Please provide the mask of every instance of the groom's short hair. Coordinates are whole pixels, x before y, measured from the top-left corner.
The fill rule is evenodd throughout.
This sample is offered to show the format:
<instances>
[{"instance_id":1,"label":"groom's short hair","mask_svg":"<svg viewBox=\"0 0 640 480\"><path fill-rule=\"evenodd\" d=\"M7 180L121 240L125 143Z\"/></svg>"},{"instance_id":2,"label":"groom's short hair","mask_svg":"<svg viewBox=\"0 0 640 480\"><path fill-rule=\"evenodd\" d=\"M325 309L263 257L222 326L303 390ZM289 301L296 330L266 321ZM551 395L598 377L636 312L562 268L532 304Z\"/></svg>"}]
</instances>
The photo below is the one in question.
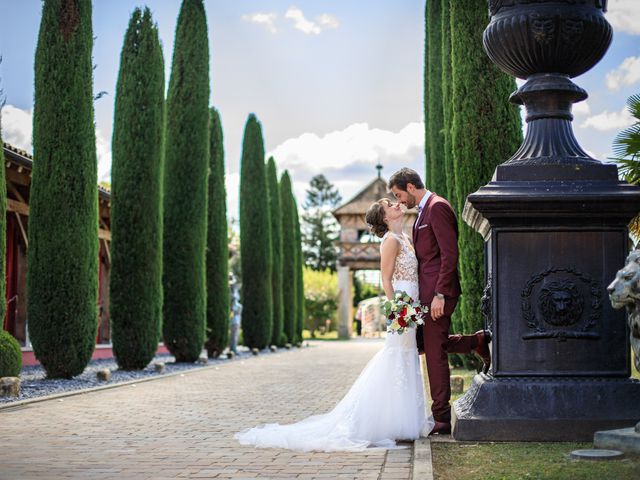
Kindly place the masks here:
<instances>
[{"instance_id":1,"label":"groom's short hair","mask_svg":"<svg viewBox=\"0 0 640 480\"><path fill-rule=\"evenodd\" d=\"M405 167L394 173L391 177L388 182L388 188L390 189L396 187L403 191L407 191L407 184L411 183L418 189L423 189L424 185L418 173L411 169Z\"/></svg>"}]
</instances>

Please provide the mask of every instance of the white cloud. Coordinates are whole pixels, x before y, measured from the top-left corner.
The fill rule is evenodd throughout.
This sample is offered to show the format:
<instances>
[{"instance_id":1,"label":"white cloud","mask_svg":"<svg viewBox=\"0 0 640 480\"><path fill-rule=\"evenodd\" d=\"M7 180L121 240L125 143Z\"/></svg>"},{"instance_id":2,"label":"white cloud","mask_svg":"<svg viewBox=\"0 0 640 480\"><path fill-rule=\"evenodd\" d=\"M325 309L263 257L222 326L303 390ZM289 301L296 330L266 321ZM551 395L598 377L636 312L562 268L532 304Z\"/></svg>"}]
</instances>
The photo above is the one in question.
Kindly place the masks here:
<instances>
[{"instance_id":1,"label":"white cloud","mask_svg":"<svg viewBox=\"0 0 640 480\"><path fill-rule=\"evenodd\" d=\"M620 130L633 124L634 120L633 116L629 113L627 109L623 108L620 112L612 112L606 111L588 118L579 126L583 128L588 128L590 127L600 131Z\"/></svg>"},{"instance_id":2,"label":"white cloud","mask_svg":"<svg viewBox=\"0 0 640 480\"><path fill-rule=\"evenodd\" d=\"M275 34L277 30L275 23L277 17L276 13L253 13L253 14L242 15L242 20L249 22L258 24L263 25L266 30L270 33Z\"/></svg>"},{"instance_id":3,"label":"white cloud","mask_svg":"<svg viewBox=\"0 0 640 480\"><path fill-rule=\"evenodd\" d=\"M622 32L634 35L640 35L640 24L637 20L640 16L640 2L637 0L610 0L608 6L608 11L605 16L614 29L614 32Z\"/></svg>"},{"instance_id":4,"label":"white cloud","mask_svg":"<svg viewBox=\"0 0 640 480\"><path fill-rule=\"evenodd\" d=\"M415 122L407 125L398 132L372 128L367 123L359 123L351 125L342 130L331 132L323 136L312 133L305 133L296 138L288 139L266 155L273 156L276 161L280 172L288 170L294 182L294 192L300 204L304 201L305 191L312 176L322 173L336 186L345 200L353 196L377 175L375 167L379 162L384 166L383 175L388 177L391 173L404 166L412 168L419 172L424 171L424 124Z\"/></svg>"},{"instance_id":5,"label":"white cloud","mask_svg":"<svg viewBox=\"0 0 640 480\"><path fill-rule=\"evenodd\" d=\"M32 115L32 110L23 110L11 105L6 105L2 110L2 139L13 146L31 153L33 149L32 146L32 128L33 124Z\"/></svg>"},{"instance_id":6,"label":"white cloud","mask_svg":"<svg viewBox=\"0 0 640 480\"><path fill-rule=\"evenodd\" d=\"M11 105L6 105L2 111L2 137L3 141L23 150L31 155L33 151L32 138L33 110L24 110ZM96 149L98 161L98 177L99 181L110 181L111 161L112 163L111 144L110 139L105 139L99 128L96 131Z\"/></svg>"},{"instance_id":7,"label":"white cloud","mask_svg":"<svg viewBox=\"0 0 640 480\"><path fill-rule=\"evenodd\" d=\"M580 101L582 102L574 103L572 109L572 113L577 116L589 115L591 114L591 110L590 106L587 101Z\"/></svg>"},{"instance_id":8,"label":"white cloud","mask_svg":"<svg viewBox=\"0 0 640 480\"><path fill-rule=\"evenodd\" d=\"M640 81L640 56L634 57L627 57L616 70L607 73L606 76L607 87L611 90L617 90L624 86L632 85Z\"/></svg>"},{"instance_id":9,"label":"white cloud","mask_svg":"<svg viewBox=\"0 0 640 480\"><path fill-rule=\"evenodd\" d=\"M315 35L321 34L323 30L330 29L334 29L339 27L339 22L337 18L328 14L322 14L316 17L315 21L308 20L300 9L292 5L285 13L285 18L294 21L294 27L299 30L308 35L312 34Z\"/></svg>"}]
</instances>

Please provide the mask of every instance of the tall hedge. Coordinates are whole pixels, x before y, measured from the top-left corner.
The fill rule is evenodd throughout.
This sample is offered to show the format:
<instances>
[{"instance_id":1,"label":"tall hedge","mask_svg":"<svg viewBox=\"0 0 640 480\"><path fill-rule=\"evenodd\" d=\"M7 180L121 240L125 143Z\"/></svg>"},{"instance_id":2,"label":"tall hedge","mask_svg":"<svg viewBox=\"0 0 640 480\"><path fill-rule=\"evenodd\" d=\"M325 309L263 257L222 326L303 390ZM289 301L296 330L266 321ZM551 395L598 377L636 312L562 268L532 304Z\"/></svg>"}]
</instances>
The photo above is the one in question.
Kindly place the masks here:
<instances>
[{"instance_id":1,"label":"tall hedge","mask_svg":"<svg viewBox=\"0 0 640 480\"><path fill-rule=\"evenodd\" d=\"M268 186L271 227L272 253L272 287L273 309L273 323L271 339L271 345L283 346L287 342L283 342L283 300L282 277L283 262L282 253L282 216L280 196L276 166L273 157L269 157L267 164L267 182Z\"/></svg>"},{"instance_id":2,"label":"tall hedge","mask_svg":"<svg viewBox=\"0 0 640 480\"><path fill-rule=\"evenodd\" d=\"M280 187L282 218L283 262L282 285L283 295L283 312L284 332L288 342L293 343L297 342L296 325L298 300L295 293L297 288L296 273L296 238L294 234L295 224L294 209L291 180L287 170L282 175L280 182Z\"/></svg>"},{"instance_id":3,"label":"tall hedge","mask_svg":"<svg viewBox=\"0 0 640 480\"><path fill-rule=\"evenodd\" d=\"M294 196L292 198L294 216L294 225L295 245L296 253L295 257L296 279L296 314L297 318L296 327L297 340L301 342L303 338L303 331L305 324L305 305L304 282L304 256L302 250L302 238L298 210L297 203Z\"/></svg>"},{"instance_id":4,"label":"tall hedge","mask_svg":"<svg viewBox=\"0 0 640 480\"><path fill-rule=\"evenodd\" d=\"M219 112L213 107L210 112L210 156L208 190L208 213L206 267L207 277L206 281L207 295L207 334L206 349L210 357L217 356L227 346L228 338L230 303L230 290L228 277L229 271L229 258L225 180L224 152L223 143L223 132Z\"/></svg>"},{"instance_id":5,"label":"tall hedge","mask_svg":"<svg viewBox=\"0 0 640 480\"><path fill-rule=\"evenodd\" d=\"M451 100L453 114L452 135L452 150L454 154L457 211L461 212L468 194L472 193L490 180L497 165L505 161L516 151L522 140L521 121L518 108L508 102L509 95L516 87L515 80L500 71L487 57L482 48L482 33L487 24L487 8L485 3L473 0L450 1L452 70L453 84ZM465 329L470 332L481 328L483 322L480 310L480 301L484 286L484 245L481 236L469 227L459 217L460 229L459 245L460 251L459 264L463 294L460 307Z\"/></svg>"},{"instance_id":6,"label":"tall hedge","mask_svg":"<svg viewBox=\"0 0 640 480\"><path fill-rule=\"evenodd\" d=\"M270 344L272 331L273 305L272 294L272 258L270 216L263 139L261 125L254 114L250 114L245 125L241 163L240 194L240 222L242 282L242 325L244 344L251 348L265 348Z\"/></svg>"},{"instance_id":7,"label":"tall hedge","mask_svg":"<svg viewBox=\"0 0 640 480\"><path fill-rule=\"evenodd\" d=\"M204 344L206 311L205 264L209 146L209 55L206 14L202 0L183 0L177 23L167 102L167 116L164 185L163 288L164 293L163 326L164 343L179 363L197 360Z\"/></svg>"},{"instance_id":8,"label":"tall hedge","mask_svg":"<svg viewBox=\"0 0 640 480\"><path fill-rule=\"evenodd\" d=\"M98 256L98 199L92 75L92 6L90 0L48 0L43 3L39 35L35 58L35 95L33 137L34 157L30 198L28 269L27 274L29 333L35 354L50 378L69 378L82 372L89 361L94 350L98 316L97 306Z\"/></svg>"},{"instance_id":9,"label":"tall hedge","mask_svg":"<svg viewBox=\"0 0 640 480\"><path fill-rule=\"evenodd\" d=\"M153 23L150 10L146 7L144 12L136 8L131 17L122 48L116 94L112 148L113 156L111 178L112 206L111 210L112 254L109 291L113 350L120 368L125 370L142 369L153 359L159 342L162 311L162 168L164 121L164 61L157 28Z\"/></svg>"},{"instance_id":10,"label":"tall hedge","mask_svg":"<svg viewBox=\"0 0 640 480\"><path fill-rule=\"evenodd\" d=\"M426 148L429 183L430 189L444 195L446 191L446 176L444 156L444 129L442 60L443 56L442 31L442 6L443 0L426 0L426 56L425 62L426 76L426 114L425 118L426 140Z\"/></svg>"}]
</instances>

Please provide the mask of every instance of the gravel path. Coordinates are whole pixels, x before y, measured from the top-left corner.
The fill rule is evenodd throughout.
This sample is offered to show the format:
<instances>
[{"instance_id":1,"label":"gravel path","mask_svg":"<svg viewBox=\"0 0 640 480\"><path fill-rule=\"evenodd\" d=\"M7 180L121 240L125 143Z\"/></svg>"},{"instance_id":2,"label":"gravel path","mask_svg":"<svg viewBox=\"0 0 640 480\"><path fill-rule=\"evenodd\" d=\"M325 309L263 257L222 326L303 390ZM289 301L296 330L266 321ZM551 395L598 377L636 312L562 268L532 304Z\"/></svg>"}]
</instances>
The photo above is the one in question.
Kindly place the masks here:
<instances>
[{"instance_id":1,"label":"gravel path","mask_svg":"<svg viewBox=\"0 0 640 480\"><path fill-rule=\"evenodd\" d=\"M21 384L21 394L17 397L0 397L0 405L46 396L117 384L152 377L159 377L168 374L236 361L252 356L249 348L238 346L239 355L232 359L223 358L209 359L207 364L195 363L175 363L175 358L169 354L157 355L144 370L136 371L125 371L119 370L115 359L103 359L93 360L88 364L83 373L71 379L47 379L44 369L40 366L23 366L20 376ZM109 369L112 375L109 381L98 380L96 373L104 369ZM163 373L156 372L155 364L164 362L165 368ZM262 350L259 355L274 355L269 349Z\"/></svg>"}]
</instances>

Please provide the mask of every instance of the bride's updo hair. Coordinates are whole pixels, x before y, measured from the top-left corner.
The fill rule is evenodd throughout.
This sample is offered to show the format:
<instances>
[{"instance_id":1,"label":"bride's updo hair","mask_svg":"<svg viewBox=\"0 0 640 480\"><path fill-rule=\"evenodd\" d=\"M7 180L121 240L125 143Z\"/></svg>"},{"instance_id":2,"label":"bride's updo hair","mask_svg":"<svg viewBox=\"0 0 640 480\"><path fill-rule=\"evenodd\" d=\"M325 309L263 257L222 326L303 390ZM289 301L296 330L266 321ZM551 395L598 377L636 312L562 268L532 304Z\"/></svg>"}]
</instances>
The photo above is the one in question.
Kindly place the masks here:
<instances>
[{"instance_id":1,"label":"bride's updo hair","mask_svg":"<svg viewBox=\"0 0 640 480\"><path fill-rule=\"evenodd\" d=\"M389 206L391 203L389 199L384 198L379 200L370 206L365 215L365 220L372 233L379 237L383 237L388 230L388 226L384 220L385 214L384 208Z\"/></svg>"}]
</instances>

